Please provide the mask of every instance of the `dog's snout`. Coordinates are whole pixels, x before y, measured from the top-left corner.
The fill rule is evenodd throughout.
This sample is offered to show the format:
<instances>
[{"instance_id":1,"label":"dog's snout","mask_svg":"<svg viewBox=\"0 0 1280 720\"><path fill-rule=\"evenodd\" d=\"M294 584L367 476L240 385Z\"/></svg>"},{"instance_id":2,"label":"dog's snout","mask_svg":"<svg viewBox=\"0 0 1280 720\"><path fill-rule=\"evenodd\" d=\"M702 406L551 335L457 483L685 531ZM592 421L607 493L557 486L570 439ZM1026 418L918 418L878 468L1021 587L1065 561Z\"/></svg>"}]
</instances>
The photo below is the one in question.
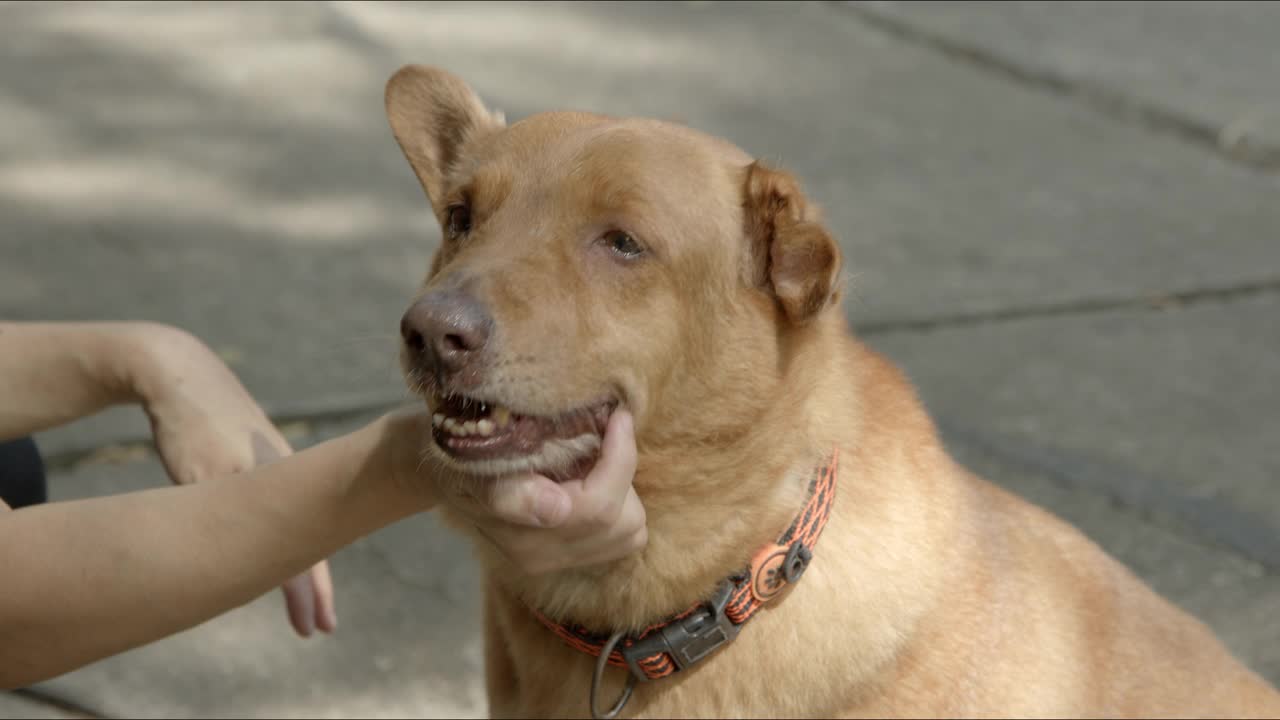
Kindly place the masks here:
<instances>
[{"instance_id":1,"label":"dog's snout","mask_svg":"<svg viewBox=\"0 0 1280 720\"><path fill-rule=\"evenodd\" d=\"M406 311L401 322L401 334L406 347L438 371L458 372L473 364L489 341L493 323L490 315L476 299L467 294L456 291L436 291L423 296Z\"/></svg>"}]
</instances>

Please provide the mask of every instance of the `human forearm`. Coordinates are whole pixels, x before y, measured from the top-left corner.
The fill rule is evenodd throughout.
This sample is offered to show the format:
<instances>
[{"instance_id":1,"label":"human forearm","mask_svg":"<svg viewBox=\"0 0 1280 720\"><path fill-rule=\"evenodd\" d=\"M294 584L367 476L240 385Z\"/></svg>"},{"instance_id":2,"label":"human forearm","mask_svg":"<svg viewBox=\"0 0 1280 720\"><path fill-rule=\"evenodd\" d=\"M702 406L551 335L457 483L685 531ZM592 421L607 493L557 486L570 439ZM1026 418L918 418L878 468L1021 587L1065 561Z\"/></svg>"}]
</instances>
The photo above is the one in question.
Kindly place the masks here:
<instances>
[{"instance_id":1,"label":"human forearm","mask_svg":"<svg viewBox=\"0 0 1280 720\"><path fill-rule=\"evenodd\" d=\"M13 687L34 682L189 628L253 599L359 537L431 505L430 493L395 477L385 420L243 475L223 478L219 481L31 508L0 514L0 676L0 687Z\"/></svg>"},{"instance_id":2,"label":"human forearm","mask_svg":"<svg viewBox=\"0 0 1280 720\"><path fill-rule=\"evenodd\" d=\"M0 322L0 424L0 438L16 437L57 426L99 411L109 406L138 400L133 365L145 354L147 338L167 333L177 335L178 331L144 323L22 323Z\"/></svg>"}]
</instances>

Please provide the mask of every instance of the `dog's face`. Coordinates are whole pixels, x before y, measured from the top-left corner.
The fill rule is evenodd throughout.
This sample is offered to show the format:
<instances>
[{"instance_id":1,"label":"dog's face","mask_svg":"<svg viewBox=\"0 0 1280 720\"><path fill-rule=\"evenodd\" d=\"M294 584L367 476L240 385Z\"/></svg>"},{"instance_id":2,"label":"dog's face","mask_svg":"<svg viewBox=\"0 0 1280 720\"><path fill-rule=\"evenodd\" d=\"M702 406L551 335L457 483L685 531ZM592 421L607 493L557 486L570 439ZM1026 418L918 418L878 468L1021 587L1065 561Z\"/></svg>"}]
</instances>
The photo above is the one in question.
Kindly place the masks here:
<instances>
[{"instance_id":1,"label":"dog's face","mask_svg":"<svg viewBox=\"0 0 1280 720\"><path fill-rule=\"evenodd\" d=\"M411 387L425 397L434 414L433 455L466 475L497 475L526 469L562 476L592 461L611 409L625 404L634 414L640 451L734 433L755 419L760 392L779 373L786 337L832 302L840 254L788 175L765 169L732 145L676 125L577 113L542 113L506 128L458 78L440 70L411 66L398 71L387 85L387 109L393 132L415 171L442 227L443 239L424 284L402 320L402 364Z\"/></svg>"}]
</instances>

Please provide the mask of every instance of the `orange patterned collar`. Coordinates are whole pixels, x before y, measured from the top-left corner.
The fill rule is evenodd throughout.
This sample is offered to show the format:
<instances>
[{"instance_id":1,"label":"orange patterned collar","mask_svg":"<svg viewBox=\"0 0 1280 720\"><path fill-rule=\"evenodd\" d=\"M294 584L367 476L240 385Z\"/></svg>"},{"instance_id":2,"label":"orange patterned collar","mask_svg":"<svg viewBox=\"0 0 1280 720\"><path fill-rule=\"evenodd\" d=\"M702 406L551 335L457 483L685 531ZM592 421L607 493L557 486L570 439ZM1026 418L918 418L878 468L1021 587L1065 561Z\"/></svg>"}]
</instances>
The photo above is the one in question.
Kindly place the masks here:
<instances>
[{"instance_id":1,"label":"orange patterned collar","mask_svg":"<svg viewBox=\"0 0 1280 720\"><path fill-rule=\"evenodd\" d=\"M615 718L629 698L636 682L667 677L701 660L736 637L742 626L763 606L800 578L812 558L812 551L827 521L834 501L839 452L837 448L825 464L816 468L810 481L806 503L786 531L755 554L749 567L725 579L710 600L698 603L678 615L656 624L633 636L618 632L606 638L591 633L581 626L559 623L534 610L533 614L544 625L572 647L598 658L590 699L593 717ZM596 705L596 694L605 665L629 668L630 676L624 692L611 711L599 712Z\"/></svg>"}]
</instances>

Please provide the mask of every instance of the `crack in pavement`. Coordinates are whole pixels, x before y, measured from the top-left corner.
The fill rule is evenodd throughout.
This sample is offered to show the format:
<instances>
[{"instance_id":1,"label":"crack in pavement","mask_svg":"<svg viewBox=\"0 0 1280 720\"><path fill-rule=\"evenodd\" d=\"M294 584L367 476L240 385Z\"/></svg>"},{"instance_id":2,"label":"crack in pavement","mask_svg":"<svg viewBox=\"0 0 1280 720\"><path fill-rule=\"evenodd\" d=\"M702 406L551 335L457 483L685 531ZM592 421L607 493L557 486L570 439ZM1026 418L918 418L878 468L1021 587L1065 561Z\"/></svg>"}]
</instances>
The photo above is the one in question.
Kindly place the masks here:
<instances>
[{"instance_id":1,"label":"crack in pavement","mask_svg":"<svg viewBox=\"0 0 1280 720\"><path fill-rule=\"evenodd\" d=\"M1118 510L1156 524L1202 546L1229 553L1256 563L1270 574L1280 575L1280 540L1267 522L1215 500L1151 490L1157 486L1149 479L1133 478L1129 472L1102 472L1090 469L1087 462L1054 457L1048 449L1021 451L996 442L977 431L938 421L951 438L981 451L1006 464L1034 472L1069 490L1089 492L1107 498ZM1280 277L1221 287L1204 287L1140 297L1089 299L915 319L874 322L854 327L856 335L864 337L978 326L994 323L1131 310L1167 311L1209 302L1226 302L1280 291ZM270 417L277 426L297 425L305 436L313 439L325 431L317 426L338 424L374 416L413 400L407 396L389 396L379 399L368 398L344 406L281 412ZM45 465L50 472L72 471L97 464L153 461L158 456L150 439L120 440L45 456ZM376 544L369 547L400 581L423 590L432 589L402 574ZM1186 527L1185 532L1170 526L1169 518ZM1101 478L1125 477L1125 483L1109 482Z\"/></svg>"},{"instance_id":2,"label":"crack in pavement","mask_svg":"<svg viewBox=\"0 0 1280 720\"><path fill-rule=\"evenodd\" d=\"M14 695L24 698L29 701L51 707L72 717L91 719L95 720L109 718L104 714L90 710L74 702L66 700L44 690L32 688L20 688L10 691Z\"/></svg>"},{"instance_id":3,"label":"crack in pavement","mask_svg":"<svg viewBox=\"0 0 1280 720\"><path fill-rule=\"evenodd\" d=\"M946 442L984 454L997 463L1018 471L1032 473L1070 492L1086 492L1105 499L1117 511L1156 526L1202 548L1231 555L1256 565L1265 576L1280 577L1280 536L1266 519L1213 497L1195 497L1165 490L1166 485L1157 479L1087 457L1074 457L1043 447L1034 447L1023 441L1004 442L999 438L939 416L937 424Z\"/></svg>"},{"instance_id":4,"label":"crack in pavement","mask_svg":"<svg viewBox=\"0 0 1280 720\"><path fill-rule=\"evenodd\" d=\"M1154 479L1134 476L1133 472L1093 467L1090 461L1056 456L1049 449L1016 449L981 432L939 417L936 421L946 440L986 454L997 462L1015 469L1032 472L1070 491L1090 493L1106 499L1120 512L1153 524L1202 547L1230 554L1256 564L1267 574L1280 577L1280 537L1265 520L1212 498L1201 498L1160 491ZM351 419L370 413L369 407L327 411L303 420L296 416L279 416L274 422L315 422ZM433 592L437 590L401 572L384 550L372 542L365 548L384 564L398 581L420 590ZM104 448L100 447L92 450L63 454L46 461L49 468L82 467ZM116 457L118 447L142 450L141 455L123 451L128 463L155 459L154 449L147 441L127 445L113 444L105 447L113 450L104 457ZM1113 482L1115 477L1123 477L1123 482Z\"/></svg>"},{"instance_id":5,"label":"crack in pavement","mask_svg":"<svg viewBox=\"0 0 1280 720\"><path fill-rule=\"evenodd\" d=\"M398 51L370 33L358 19L354 18L344 2L327 1L318 4L327 14L330 21L329 27L340 40L345 40L367 52L378 61L393 69L397 68L405 62Z\"/></svg>"},{"instance_id":6,"label":"crack in pavement","mask_svg":"<svg viewBox=\"0 0 1280 720\"><path fill-rule=\"evenodd\" d=\"M860 323L850 319L855 336L865 338L977 326L1031 319L1065 317L1128 310L1169 311L1209 302L1226 302L1272 293L1280 293L1280 278L1268 278L1222 287L1205 287L1134 297L1080 299L1050 304L1022 306L913 319L895 319ZM74 471L87 466L110 463L120 464L152 460L157 457L155 446L149 438L121 438L108 442L46 454L43 459L49 473ZM343 423L383 413L416 400L402 395L388 396L381 399L365 399L360 402L320 409L286 410L269 416L278 427L295 426L305 427L307 436L315 435L315 425Z\"/></svg>"},{"instance_id":7,"label":"crack in pavement","mask_svg":"<svg viewBox=\"0 0 1280 720\"><path fill-rule=\"evenodd\" d=\"M844 0L836 3L868 25L894 37L980 69L998 74L1023 86L1058 96L1080 100L1105 115L1117 120L1175 136L1194 146L1209 150L1231 161L1254 170L1266 172L1280 171L1280 147L1238 142L1232 139L1230 129L1186 115L1170 108L1045 68L1031 68L989 49L965 43L876 9L869 3Z\"/></svg>"},{"instance_id":8,"label":"crack in pavement","mask_svg":"<svg viewBox=\"0 0 1280 720\"><path fill-rule=\"evenodd\" d=\"M851 317L851 326L856 336L869 338L897 334L979 326L1020 320L1074 316L1128 310L1169 311L1211 302L1225 302L1273 293L1280 293L1280 276L1219 287L1204 287L1133 297L1079 299L1050 304L1030 305L912 319L895 319L858 323ZM150 439L134 437L46 454L43 460L49 472L64 472L95 464L136 462L156 458L155 446ZM294 409L274 413L269 417L278 427L295 426L306 428L305 435L315 435L315 425L344 423L379 414L418 401L412 397L388 394L385 398L375 399L366 398L359 402L319 409Z\"/></svg>"},{"instance_id":9,"label":"crack in pavement","mask_svg":"<svg viewBox=\"0 0 1280 720\"><path fill-rule=\"evenodd\" d=\"M1280 292L1280 278L1269 278L1222 287L1206 287L1134 297L1080 299L1056 303L960 313L915 319L888 320L854 325L857 335L868 337L960 327L978 326L1019 320L1095 314L1124 310L1167 311L1209 302L1225 302L1264 294Z\"/></svg>"}]
</instances>

